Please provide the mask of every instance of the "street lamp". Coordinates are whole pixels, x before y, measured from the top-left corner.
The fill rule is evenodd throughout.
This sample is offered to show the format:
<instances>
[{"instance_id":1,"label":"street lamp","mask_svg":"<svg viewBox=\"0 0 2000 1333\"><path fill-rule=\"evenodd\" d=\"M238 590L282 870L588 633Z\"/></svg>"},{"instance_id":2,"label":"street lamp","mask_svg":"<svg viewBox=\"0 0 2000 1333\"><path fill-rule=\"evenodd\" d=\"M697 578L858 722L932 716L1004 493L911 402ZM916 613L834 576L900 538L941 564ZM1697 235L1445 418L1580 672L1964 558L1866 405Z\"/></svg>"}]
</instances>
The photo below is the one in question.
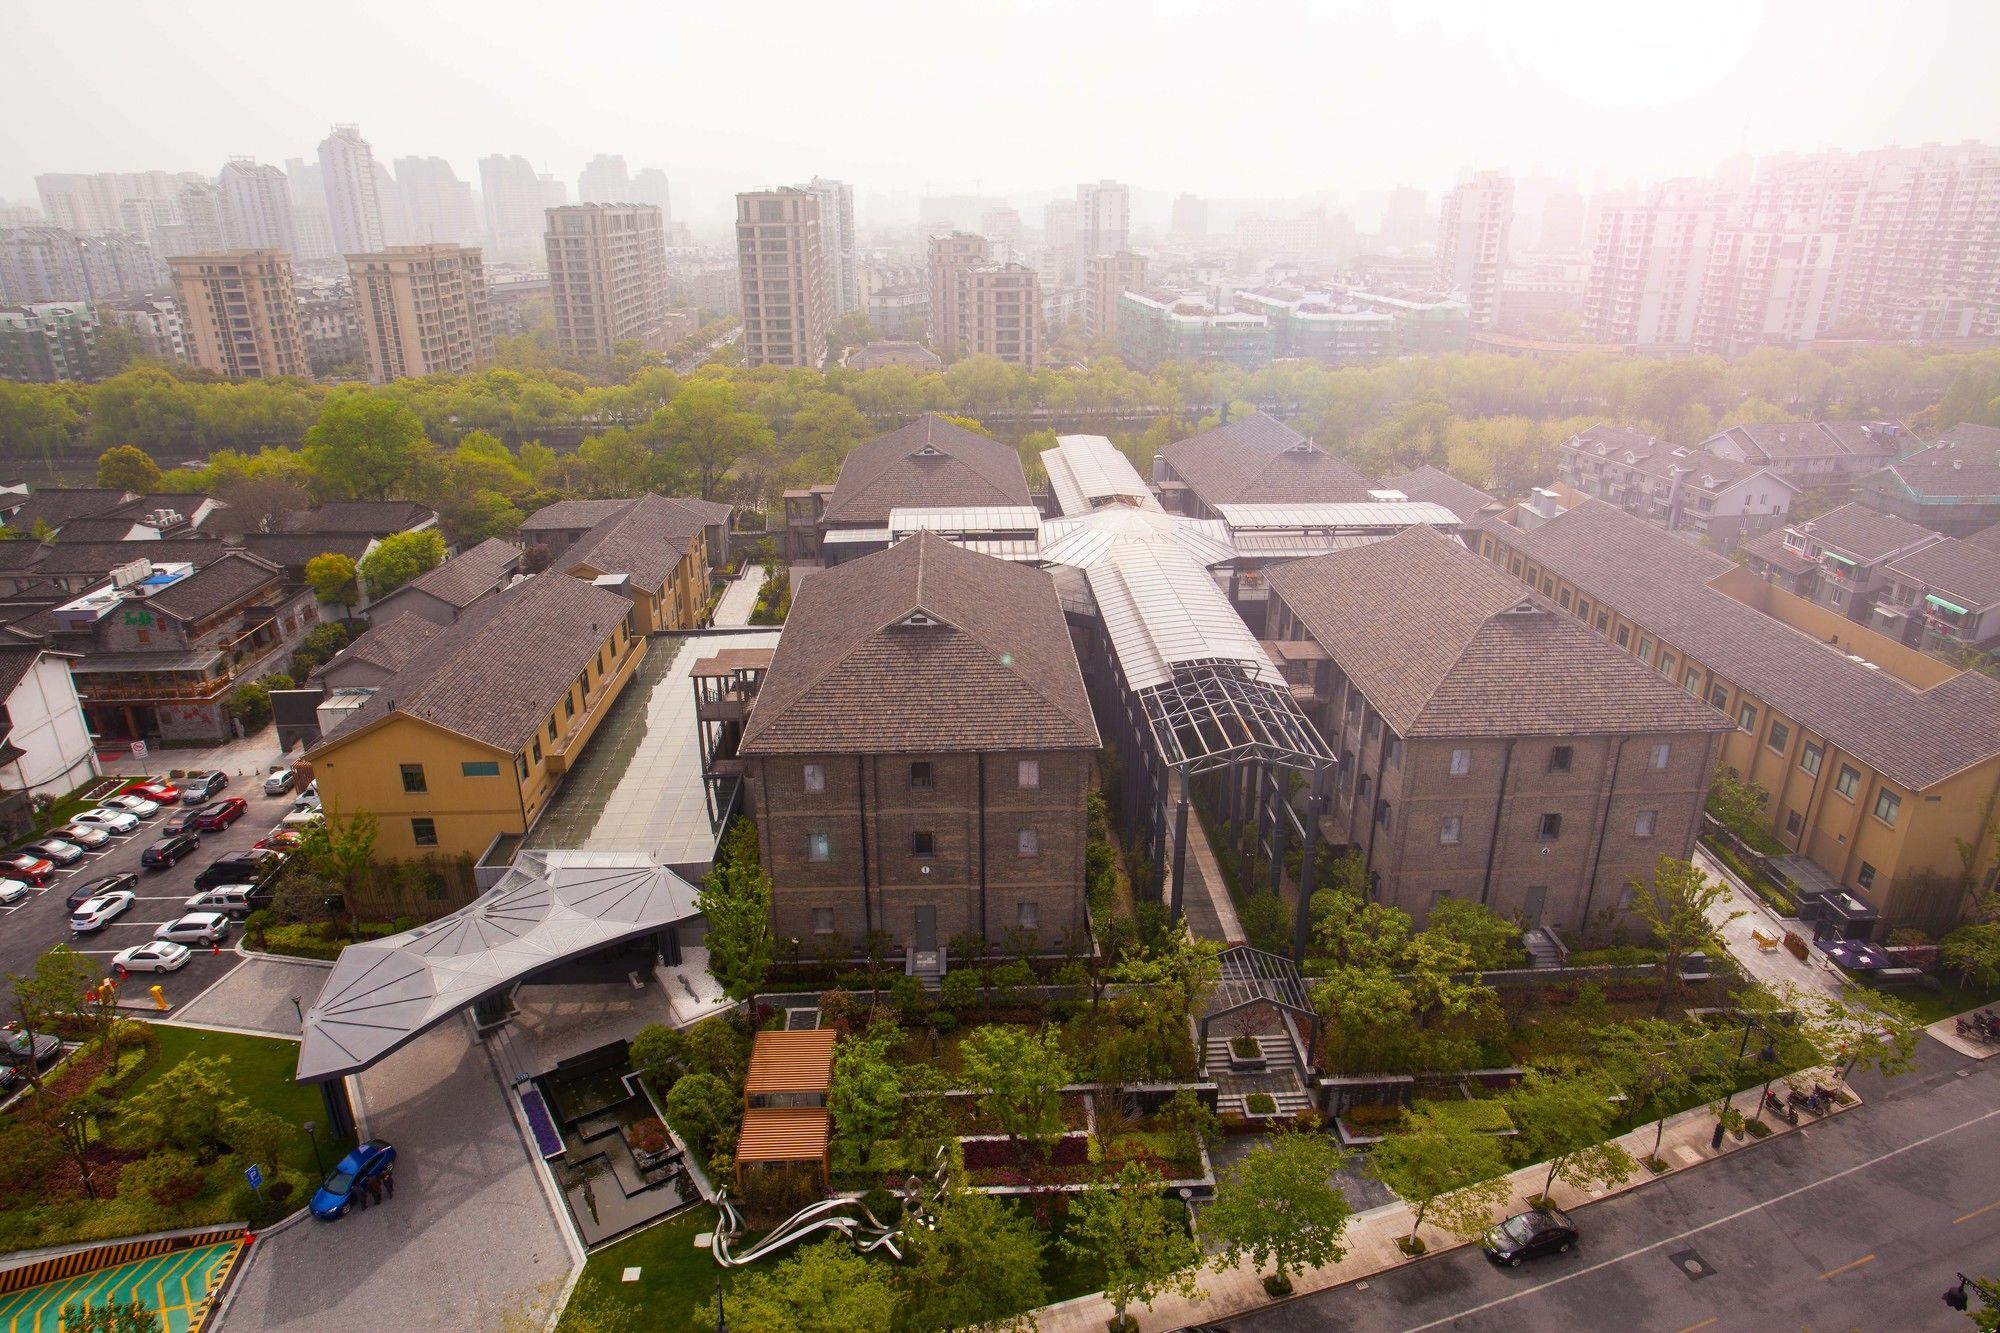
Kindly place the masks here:
<instances>
[{"instance_id":1,"label":"street lamp","mask_svg":"<svg viewBox=\"0 0 2000 1333\"><path fill-rule=\"evenodd\" d=\"M716 1313L716 1333L727 1333L727 1327L724 1306L722 1275L718 1270L715 1281Z\"/></svg>"},{"instance_id":2,"label":"street lamp","mask_svg":"<svg viewBox=\"0 0 2000 1333\"><path fill-rule=\"evenodd\" d=\"M308 1121L301 1126L311 1142L319 1175L323 1177L326 1173L316 1136L316 1122Z\"/></svg>"}]
</instances>

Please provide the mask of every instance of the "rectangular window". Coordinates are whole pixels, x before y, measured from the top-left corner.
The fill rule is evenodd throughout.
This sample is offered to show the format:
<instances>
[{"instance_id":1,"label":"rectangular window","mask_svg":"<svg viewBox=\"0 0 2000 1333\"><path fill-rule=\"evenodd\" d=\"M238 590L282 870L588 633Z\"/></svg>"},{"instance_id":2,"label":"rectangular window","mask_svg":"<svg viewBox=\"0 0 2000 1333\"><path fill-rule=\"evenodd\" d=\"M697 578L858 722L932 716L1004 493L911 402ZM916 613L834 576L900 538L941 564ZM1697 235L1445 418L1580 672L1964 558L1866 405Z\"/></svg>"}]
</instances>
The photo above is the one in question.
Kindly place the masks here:
<instances>
[{"instance_id":1,"label":"rectangular window","mask_svg":"<svg viewBox=\"0 0 2000 1333\"><path fill-rule=\"evenodd\" d=\"M1470 772L1471 753L1468 748L1456 748L1451 751L1449 772L1453 776L1464 776Z\"/></svg>"},{"instance_id":2,"label":"rectangular window","mask_svg":"<svg viewBox=\"0 0 2000 1333\"><path fill-rule=\"evenodd\" d=\"M1509 567L1510 573L1517 577L1521 575L1523 566L1521 561L1518 557L1514 557L1510 561Z\"/></svg>"},{"instance_id":3,"label":"rectangular window","mask_svg":"<svg viewBox=\"0 0 2000 1333\"><path fill-rule=\"evenodd\" d=\"M1376 816L1376 823L1386 831L1390 826L1391 820L1391 803L1386 800L1382 800L1377 803Z\"/></svg>"},{"instance_id":4,"label":"rectangular window","mask_svg":"<svg viewBox=\"0 0 2000 1333\"><path fill-rule=\"evenodd\" d=\"M1841 765L1836 782L1836 790L1839 795L1850 800L1854 799L1860 780L1860 772L1851 766Z\"/></svg>"},{"instance_id":5,"label":"rectangular window","mask_svg":"<svg viewBox=\"0 0 2000 1333\"><path fill-rule=\"evenodd\" d=\"M812 909L812 934L817 935L830 935L834 933L833 916L833 909L821 907Z\"/></svg>"},{"instance_id":6,"label":"rectangular window","mask_svg":"<svg viewBox=\"0 0 2000 1333\"><path fill-rule=\"evenodd\" d=\"M1017 766L1017 786L1022 789L1035 789L1040 787L1039 760L1020 760Z\"/></svg>"},{"instance_id":7,"label":"rectangular window","mask_svg":"<svg viewBox=\"0 0 2000 1333\"><path fill-rule=\"evenodd\" d=\"M1649 763L1652 769L1663 770L1669 766L1671 754L1671 745L1662 743L1652 746Z\"/></svg>"},{"instance_id":8,"label":"rectangular window","mask_svg":"<svg viewBox=\"0 0 2000 1333\"><path fill-rule=\"evenodd\" d=\"M1629 647L1630 637L1630 625L1621 624L1618 628L1616 634L1616 642L1618 647L1622 649Z\"/></svg>"},{"instance_id":9,"label":"rectangular window","mask_svg":"<svg viewBox=\"0 0 2000 1333\"><path fill-rule=\"evenodd\" d=\"M519 781L524 784L528 781L529 773L529 762L527 756L523 754L516 757L516 766Z\"/></svg>"},{"instance_id":10,"label":"rectangular window","mask_svg":"<svg viewBox=\"0 0 2000 1333\"><path fill-rule=\"evenodd\" d=\"M1650 838L1654 835L1657 819L1657 811L1651 810L1641 810L1636 816L1634 828L1634 836L1638 838Z\"/></svg>"},{"instance_id":11,"label":"rectangular window","mask_svg":"<svg viewBox=\"0 0 2000 1333\"><path fill-rule=\"evenodd\" d=\"M1781 755L1787 752L1789 741L1789 728L1784 723L1773 720L1770 725L1766 743L1771 750Z\"/></svg>"},{"instance_id":12,"label":"rectangular window","mask_svg":"<svg viewBox=\"0 0 2000 1333\"><path fill-rule=\"evenodd\" d=\"M802 766L802 779L803 789L809 793L819 794L825 792L825 769L822 764L810 763Z\"/></svg>"},{"instance_id":13,"label":"rectangular window","mask_svg":"<svg viewBox=\"0 0 2000 1333\"><path fill-rule=\"evenodd\" d=\"M558 728L556 720L552 714L548 721L547 726L548 740L552 743L558 739Z\"/></svg>"},{"instance_id":14,"label":"rectangular window","mask_svg":"<svg viewBox=\"0 0 2000 1333\"><path fill-rule=\"evenodd\" d=\"M1875 817L1892 827L1896 824L1900 809L1900 797L1886 788L1879 791L1874 809Z\"/></svg>"},{"instance_id":15,"label":"rectangular window","mask_svg":"<svg viewBox=\"0 0 2000 1333\"><path fill-rule=\"evenodd\" d=\"M1559 813L1544 813L1540 818L1538 833L1538 840L1545 842L1550 842L1559 839L1563 819Z\"/></svg>"},{"instance_id":16,"label":"rectangular window","mask_svg":"<svg viewBox=\"0 0 2000 1333\"><path fill-rule=\"evenodd\" d=\"M1609 612L1599 609L1594 624L1595 629L1600 635L1606 632L1609 621Z\"/></svg>"},{"instance_id":17,"label":"rectangular window","mask_svg":"<svg viewBox=\"0 0 2000 1333\"><path fill-rule=\"evenodd\" d=\"M1861 865L1856 879L1861 888L1870 888L1874 884L1877 873L1876 868L1871 864L1864 861Z\"/></svg>"},{"instance_id":18,"label":"rectangular window","mask_svg":"<svg viewBox=\"0 0 2000 1333\"><path fill-rule=\"evenodd\" d=\"M1799 766L1810 774L1816 776L1820 771L1823 759L1823 749L1819 744L1808 743L1803 746Z\"/></svg>"},{"instance_id":19,"label":"rectangular window","mask_svg":"<svg viewBox=\"0 0 2000 1333\"><path fill-rule=\"evenodd\" d=\"M1691 695L1699 695L1700 673L1699 668L1690 666L1686 671L1682 682L1684 690Z\"/></svg>"},{"instance_id":20,"label":"rectangular window","mask_svg":"<svg viewBox=\"0 0 2000 1333\"><path fill-rule=\"evenodd\" d=\"M1017 927L1022 930L1031 931L1037 930L1039 925L1039 917L1038 904L1033 902L1019 902L1017 906Z\"/></svg>"},{"instance_id":21,"label":"rectangular window","mask_svg":"<svg viewBox=\"0 0 2000 1333\"><path fill-rule=\"evenodd\" d=\"M1662 652L1659 662L1659 670L1663 676L1672 679L1676 662L1676 657L1672 653Z\"/></svg>"},{"instance_id":22,"label":"rectangular window","mask_svg":"<svg viewBox=\"0 0 2000 1333\"><path fill-rule=\"evenodd\" d=\"M1579 598L1577 604L1577 618L1588 625L1591 615L1591 604L1588 599Z\"/></svg>"},{"instance_id":23,"label":"rectangular window","mask_svg":"<svg viewBox=\"0 0 2000 1333\"><path fill-rule=\"evenodd\" d=\"M807 855L810 862L825 862L830 860L830 834L824 831L814 830L807 833Z\"/></svg>"},{"instance_id":24,"label":"rectangular window","mask_svg":"<svg viewBox=\"0 0 2000 1333\"><path fill-rule=\"evenodd\" d=\"M1462 830L1462 819L1459 815L1443 816L1441 823L1439 842L1444 845L1454 845L1460 842Z\"/></svg>"},{"instance_id":25,"label":"rectangular window","mask_svg":"<svg viewBox=\"0 0 2000 1333\"><path fill-rule=\"evenodd\" d=\"M933 785L932 763L926 761L916 761L909 765L909 784L912 789L929 790Z\"/></svg>"},{"instance_id":26,"label":"rectangular window","mask_svg":"<svg viewBox=\"0 0 2000 1333\"><path fill-rule=\"evenodd\" d=\"M1642 663L1650 664L1652 659L1652 643L1649 638L1642 636L1640 640L1637 656Z\"/></svg>"},{"instance_id":27,"label":"rectangular window","mask_svg":"<svg viewBox=\"0 0 2000 1333\"><path fill-rule=\"evenodd\" d=\"M1710 704L1719 711L1727 712L1728 696L1727 687L1719 683L1713 683L1708 697Z\"/></svg>"},{"instance_id":28,"label":"rectangular window","mask_svg":"<svg viewBox=\"0 0 2000 1333\"><path fill-rule=\"evenodd\" d=\"M1552 773L1567 773L1571 770L1573 755L1573 747L1565 745L1552 747L1549 758L1548 771Z\"/></svg>"},{"instance_id":29,"label":"rectangular window","mask_svg":"<svg viewBox=\"0 0 2000 1333\"><path fill-rule=\"evenodd\" d=\"M932 832L918 831L911 834L911 854L914 859L929 859L935 856L935 837Z\"/></svg>"},{"instance_id":30,"label":"rectangular window","mask_svg":"<svg viewBox=\"0 0 2000 1333\"><path fill-rule=\"evenodd\" d=\"M427 783L424 769L421 764L402 764L400 768L403 791L407 794L427 794Z\"/></svg>"},{"instance_id":31,"label":"rectangular window","mask_svg":"<svg viewBox=\"0 0 2000 1333\"><path fill-rule=\"evenodd\" d=\"M1558 598L1558 604L1561 609L1566 611L1570 609L1571 603L1571 595L1569 589L1565 588L1560 591Z\"/></svg>"},{"instance_id":32,"label":"rectangular window","mask_svg":"<svg viewBox=\"0 0 2000 1333\"><path fill-rule=\"evenodd\" d=\"M1758 711L1755 706L1746 703L1739 709L1738 716L1739 727L1744 731L1754 736L1758 719Z\"/></svg>"},{"instance_id":33,"label":"rectangular window","mask_svg":"<svg viewBox=\"0 0 2000 1333\"><path fill-rule=\"evenodd\" d=\"M532 759L535 764L540 764L543 759L543 749L538 737L533 743L531 749Z\"/></svg>"},{"instance_id":34,"label":"rectangular window","mask_svg":"<svg viewBox=\"0 0 2000 1333\"><path fill-rule=\"evenodd\" d=\"M1384 751L1386 761L1393 766L1400 766L1401 744L1399 739L1391 733L1385 741Z\"/></svg>"},{"instance_id":35,"label":"rectangular window","mask_svg":"<svg viewBox=\"0 0 2000 1333\"><path fill-rule=\"evenodd\" d=\"M1038 830L1031 828L1023 828L1017 831L1017 855L1026 859L1039 856L1039 839Z\"/></svg>"},{"instance_id":36,"label":"rectangular window","mask_svg":"<svg viewBox=\"0 0 2000 1333\"><path fill-rule=\"evenodd\" d=\"M1802 817L1799 811L1794 809L1787 812L1786 829L1788 835L1797 835L1802 827Z\"/></svg>"},{"instance_id":37,"label":"rectangular window","mask_svg":"<svg viewBox=\"0 0 2000 1333\"><path fill-rule=\"evenodd\" d=\"M436 847L438 843L434 819L425 817L418 817L411 820L413 843L419 847Z\"/></svg>"},{"instance_id":38,"label":"rectangular window","mask_svg":"<svg viewBox=\"0 0 2000 1333\"><path fill-rule=\"evenodd\" d=\"M466 761L461 764L462 777L497 777L500 770L497 761Z\"/></svg>"}]
</instances>

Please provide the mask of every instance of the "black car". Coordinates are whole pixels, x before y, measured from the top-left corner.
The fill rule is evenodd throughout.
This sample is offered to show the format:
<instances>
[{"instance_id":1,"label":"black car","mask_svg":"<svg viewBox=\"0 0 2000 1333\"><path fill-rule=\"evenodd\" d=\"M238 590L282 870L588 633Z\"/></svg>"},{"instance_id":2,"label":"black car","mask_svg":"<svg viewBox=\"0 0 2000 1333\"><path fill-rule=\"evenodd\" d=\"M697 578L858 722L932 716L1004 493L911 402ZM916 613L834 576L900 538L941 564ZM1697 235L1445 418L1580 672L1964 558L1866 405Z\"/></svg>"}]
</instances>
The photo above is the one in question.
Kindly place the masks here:
<instances>
[{"instance_id":1,"label":"black car","mask_svg":"<svg viewBox=\"0 0 2000 1333\"><path fill-rule=\"evenodd\" d=\"M163 838L143 850L140 857L143 868L158 870L170 868L186 856L199 849L200 843L199 834L189 832Z\"/></svg>"},{"instance_id":2,"label":"black car","mask_svg":"<svg viewBox=\"0 0 2000 1333\"><path fill-rule=\"evenodd\" d=\"M59 1057L62 1051L62 1043L59 1037L47 1034L36 1034L31 1044L25 1032L15 1030L0 1034L0 1057L15 1068L40 1067Z\"/></svg>"},{"instance_id":3,"label":"black car","mask_svg":"<svg viewBox=\"0 0 2000 1333\"><path fill-rule=\"evenodd\" d=\"M1560 1209L1548 1207L1525 1212L1508 1218L1488 1230L1483 1240L1483 1246L1489 1258L1500 1265L1517 1266L1527 1259L1551 1253L1566 1253L1577 1241L1578 1233L1572 1220Z\"/></svg>"},{"instance_id":4,"label":"black car","mask_svg":"<svg viewBox=\"0 0 2000 1333\"><path fill-rule=\"evenodd\" d=\"M121 873L98 878L74 887L66 894L66 909L72 912L88 899L120 891L136 892L139 883L137 875L130 873Z\"/></svg>"},{"instance_id":5,"label":"black car","mask_svg":"<svg viewBox=\"0 0 2000 1333\"><path fill-rule=\"evenodd\" d=\"M201 871L195 878L193 887L198 891L231 884L262 885L273 876L282 859L268 852L254 849L247 852L236 853L220 858Z\"/></svg>"},{"instance_id":6,"label":"black car","mask_svg":"<svg viewBox=\"0 0 2000 1333\"><path fill-rule=\"evenodd\" d=\"M206 803L184 808L161 826L162 836L173 836L195 831L198 827L197 821L210 808Z\"/></svg>"},{"instance_id":7,"label":"black car","mask_svg":"<svg viewBox=\"0 0 2000 1333\"><path fill-rule=\"evenodd\" d=\"M193 774L181 780L182 800L188 806L199 806L207 801L228 785L228 775L220 771L211 772Z\"/></svg>"}]
</instances>

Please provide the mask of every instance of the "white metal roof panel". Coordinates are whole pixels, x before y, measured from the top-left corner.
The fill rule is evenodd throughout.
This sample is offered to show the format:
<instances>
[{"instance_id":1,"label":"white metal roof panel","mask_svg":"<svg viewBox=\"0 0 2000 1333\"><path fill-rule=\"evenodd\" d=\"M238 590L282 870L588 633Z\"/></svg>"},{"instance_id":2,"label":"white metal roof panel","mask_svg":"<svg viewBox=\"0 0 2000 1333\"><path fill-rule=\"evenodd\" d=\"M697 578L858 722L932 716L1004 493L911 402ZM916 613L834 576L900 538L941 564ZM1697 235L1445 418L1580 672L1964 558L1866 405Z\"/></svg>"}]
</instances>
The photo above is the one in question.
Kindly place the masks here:
<instances>
[{"instance_id":1,"label":"white metal roof panel","mask_svg":"<svg viewBox=\"0 0 2000 1333\"><path fill-rule=\"evenodd\" d=\"M1181 547L1203 566L1224 563L1236 558L1225 525L1218 521L1184 519L1155 508L1145 509L1113 504L1085 515L1048 520L1041 529L1042 558L1045 562L1087 568L1105 558L1113 548L1128 544L1165 544Z\"/></svg>"},{"instance_id":2,"label":"white metal roof panel","mask_svg":"<svg viewBox=\"0 0 2000 1333\"><path fill-rule=\"evenodd\" d=\"M1089 513L1093 505L1075 477L1065 454L1059 449L1049 449L1039 454L1044 470L1062 513L1066 516L1079 516Z\"/></svg>"},{"instance_id":3,"label":"white metal roof panel","mask_svg":"<svg viewBox=\"0 0 2000 1333\"><path fill-rule=\"evenodd\" d=\"M1215 508L1232 531L1295 528L1402 528L1421 524L1452 527L1461 525L1457 515L1444 506L1427 502L1372 501L1368 502L1290 504L1222 504Z\"/></svg>"},{"instance_id":4,"label":"white metal roof panel","mask_svg":"<svg viewBox=\"0 0 2000 1333\"><path fill-rule=\"evenodd\" d=\"M1059 435L1057 449L1081 491L1094 504L1117 498L1130 499L1157 509L1157 503L1145 481L1123 452L1102 435Z\"/></svg>"},{"instance_id":5,"label":"white metal roof panel","mask_svg":"<svg viewBox=\"0 0 2000 1333\"><path fill-rule=\"evenodd\" d=\"M1023 533L1037 530L1042 520L1040 512L1034 506L979 506L973 507L898 508L891 509L888 526L892 534L905 535L924 530L952 533Z\"/></svg>"},{"instance_id":6,"label":"white metal roof panel","mask_svg":"<svg viewBox=\"0 0 2000 1333\"><path fill-rule=\"evenodd\" d=\"M1124 544L1085 572L1129 686L1137 691L1169 682L1177 664L1230 659L1241 663L1253 676L1280 685L1283 679L1205 569L1184 551L1171 546Z\"/></svg>"},{"instance_id":7,"label":"white metal roof panel","mask_svg":"<svg viewBox=\"0 0 2000 1333\"><path fill-rule=\"evenodd\" d=\"M889 529L845 528L841 529L829 529L822 538L822 544L852 544L887 543L891 541L893 535Z\"/></svg>"}]
</instances>

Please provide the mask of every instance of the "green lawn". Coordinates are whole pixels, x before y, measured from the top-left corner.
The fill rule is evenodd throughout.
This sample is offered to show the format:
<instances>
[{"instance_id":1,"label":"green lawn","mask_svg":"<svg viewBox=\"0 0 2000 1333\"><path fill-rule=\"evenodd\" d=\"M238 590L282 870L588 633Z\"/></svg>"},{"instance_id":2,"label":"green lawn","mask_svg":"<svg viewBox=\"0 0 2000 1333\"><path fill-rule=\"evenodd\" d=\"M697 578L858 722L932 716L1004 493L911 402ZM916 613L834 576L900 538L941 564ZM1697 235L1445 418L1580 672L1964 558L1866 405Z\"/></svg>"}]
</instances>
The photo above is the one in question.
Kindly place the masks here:
<instances>
[{"instance_id":1,"label":"green lawn","mask_svg":"<svg viewBox=\"0 0 2000 1333\"><path fill-rule=\"evenodd\" d=\"M1893 995L1910 1006L1920 1023L1927 1025L1973 1010L2000 1003L2000 988L1969 987L1949 981L1942 973L1933 973L1930 979L1938 983L1936 990L1924 985L1883 990L1882 994Z\"/></svg>"},{"instance_id":2,"label":"green lawn","mask_svg":"<svg viewBox=\"0 0 2000 1333\"><path fill-rule=\"evenodd\" d=\"M234 1089L254 1106L267 1110L298 1127L310 1120L317 1125L321 1154L328 1168L354 1144L353 1135L335 1144L325 1131L326 1113L318 1086L294 1082L299 1044L279 1038L264 1038L159 1024L153 1025L159 1039L159 1059L125 1091L127 1097L165 1077L185 1057L229 1056L226 1072ZM312 1177L317 1177L312 1145L301 1128L285 1164Z\"/></svg>"}]
</instances>

